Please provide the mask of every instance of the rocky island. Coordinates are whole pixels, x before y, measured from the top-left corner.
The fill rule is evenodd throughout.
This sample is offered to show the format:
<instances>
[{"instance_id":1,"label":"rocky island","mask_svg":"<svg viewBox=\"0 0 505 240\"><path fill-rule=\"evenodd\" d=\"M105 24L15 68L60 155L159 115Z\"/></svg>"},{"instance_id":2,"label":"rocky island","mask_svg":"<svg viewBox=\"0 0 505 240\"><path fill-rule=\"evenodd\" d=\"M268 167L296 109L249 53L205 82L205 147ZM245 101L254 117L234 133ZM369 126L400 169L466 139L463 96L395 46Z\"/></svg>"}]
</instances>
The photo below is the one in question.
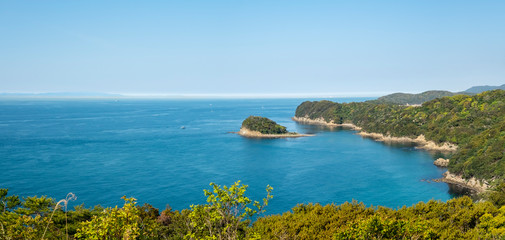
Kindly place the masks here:
<instances>
[{"instance_id":1,"label":"rocky island","mask_svg":"<svg viewBox=\"0 0 505 240\"><path fill-rule=\"evenodd\" d=\"M305 134L301 134L294 132L288 132L286 127L282 126L278 124L274 121L264 117L256 116L250 116L242 122L241 128L238 134L245 137L256 138L291 138L295 137L312 136Z\"/></svg>"}]
</instances>

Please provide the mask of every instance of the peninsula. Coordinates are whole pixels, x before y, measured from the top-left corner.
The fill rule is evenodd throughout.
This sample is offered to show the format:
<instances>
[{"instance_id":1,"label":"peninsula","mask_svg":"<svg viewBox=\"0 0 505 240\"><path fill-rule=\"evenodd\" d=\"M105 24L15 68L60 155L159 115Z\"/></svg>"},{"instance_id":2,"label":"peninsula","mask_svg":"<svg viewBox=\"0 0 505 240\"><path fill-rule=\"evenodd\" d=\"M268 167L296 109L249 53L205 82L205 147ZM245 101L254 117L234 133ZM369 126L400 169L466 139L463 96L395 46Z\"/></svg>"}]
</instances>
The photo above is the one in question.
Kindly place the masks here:
<instances>
[{"instance_id":1,"label":"peninsula","mask_svg":"<svg viewBox=\"0 0 505 240\"><path fill-rule=\"evenodd\" d=\"M301 134L294 132L288 132L286 127L282 126L278 124L274 121L264 117L256 116L250 116L242 122L241 128L238 134L245 137L254 138L290 138L308 136L312 136L307 134Z\"/></svg>"},{"instance_id":2,"label":"peninsula","mask_svg":"<svg viewBox=\"0 0 505 240\"><path fill-rule=\"evenodd\" d=\"M456 184L482 192L493 188L505 182L505 100L505 90L494 90L472 95L466 95L462 94L434 99L416 107L378 101L339 103L327 101L305 102L298 106L294 120L301 123L310 124L321 124L331 126L340 126L347 125L354 129L359 131L361 136L385 142L409 142L417 144L418 148L451 153L447 164L448 172L444 174L444 181Z\"/></svg>"}]
</instances>

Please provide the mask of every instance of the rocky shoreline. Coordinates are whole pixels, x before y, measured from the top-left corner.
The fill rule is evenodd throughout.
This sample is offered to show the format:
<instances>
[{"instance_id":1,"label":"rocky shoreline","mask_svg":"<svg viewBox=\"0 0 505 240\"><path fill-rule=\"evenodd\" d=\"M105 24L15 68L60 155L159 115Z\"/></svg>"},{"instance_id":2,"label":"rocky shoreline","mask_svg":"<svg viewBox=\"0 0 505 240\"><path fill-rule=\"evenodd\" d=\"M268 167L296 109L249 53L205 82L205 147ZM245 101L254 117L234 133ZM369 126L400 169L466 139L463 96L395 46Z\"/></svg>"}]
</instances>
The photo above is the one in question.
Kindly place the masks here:
<instances>
[{"instance_id":1,"label":"rocky shoreline","mask_svg":"<svg viewBox=\"0 0 505 240\"><path fill-rule=\"evenodd\" d=\"M433 151L450 152L455 152L458 148L458 146L450 143L446 142L440 145L435 143L436 142L426 140L424 135L420 134L417 138L405 137L398 137L386 136L382 134L378 133L370 133L362 131L357 134L361 136L374 139L374 140L388 143L413 143L417 145L416 148L421 149Z\"/></svg>"},{"instance_id":2,"label":"rocky shoreline","mask_svg":"<svg viewBox=\"0 0 505 240\"><path fill-rule=\"evenodd\" d=\"M439 158L433 162L434 165L440 167L446 167L444 168L448 167L450 161L449 159Z\"/></svg>"},{"instance_id":3,"label":"rocky shoreline","mask_svg":"<svg viewBox=\"0 0 505 240\"><path fill-rule=\"evenodd\" d=\"M238 134L244 137L253 138L292 138L303 137L312 136L314 135L306 134L293 133L279 134L264 134L258 131L253 131L249 129L242 127L239 132L235 132Z\"/></svg>"},{"instance_id":4,"label":"rocky shoreline","mask_svg":"<svg viewBox=\"0 0 505 240\"><path fill-rule=\"evenodd\" d=\"M330 127L344 127L349 128L353 130L360 131L357 134L363 137L375 139L373 140L378 141L389 143L413 143L417 145L416 148L421 149L434 151L451 152L455 152L458 148L458 146L447 142L441 145L434 143L436 142L426 140L423 134L416 138L404 137L399 137L385 136L384 134L376 133L369 133L361 130L363 129L351 123L336 124L333 121L327 122L322 118L315 119L311 119L307 117L293 117L292 120L303 124L318 125L322 125Z\"/></svg>"},{"instance_id":5,"label":"rocky shoreline","mask_svg":"<svg viewBox=\"0 0 505 240\"><path fill-rule=\"evenodd\" d=\"M351 123L337 124L332 121L327 123L323 118L313 119L306 117L294 117L291 119L299 123L313 125L321 125L331 127L344 127L361 132L356 133L363 137L375 139L373 140L389 143L413 143L417 145L416 148L430 151L451 152L456 152L459 146L447 142L440 145L432 141L429 141L425 139L424 135L421 135L416 138L404 137L399 137L385 136L384 134L376 133L369 133L364 131L359 127ZM464 187L479 193L487 191L490 187L489 183L485 181L476 179L477 178L465 179L461 176L448 172L443 173L443 177L436 182L440 181ZM449 159L440 158L434 161L434 165L441 167L447 167L449 163Z\"/></svg>"},{"instance_id":6,"label":"rocky shoreline","mask_svg":"<svg viewBox=\"0 0 505 240\"><path fill-rule=\"evenodd\" d=\"M322 118L315 119L311 119L306 117L292 117L292 120L299 123L311 125L319 125L331 127L340 127L349 128L353 130L357 130L357 131L361 130L361 128L351 123L349 123L337 124L332 121L331 122L327 122Z\"/></svg>"},{"instance_id":7,"label":"rocky shoreline","mask_svg":"<svg viewBox=\"0 0 505 240\"><path fill-rule=\"evenodd\" d=\"M443 174L443 176L442 181L448 183L458 185L465 188L468 188L477 192L480 193L487 191L490 187L489 183L483 180L479 180L473 177L469 179L465 179L458 175L451 173L448 171Z\"/></svg>"}]
</instances>

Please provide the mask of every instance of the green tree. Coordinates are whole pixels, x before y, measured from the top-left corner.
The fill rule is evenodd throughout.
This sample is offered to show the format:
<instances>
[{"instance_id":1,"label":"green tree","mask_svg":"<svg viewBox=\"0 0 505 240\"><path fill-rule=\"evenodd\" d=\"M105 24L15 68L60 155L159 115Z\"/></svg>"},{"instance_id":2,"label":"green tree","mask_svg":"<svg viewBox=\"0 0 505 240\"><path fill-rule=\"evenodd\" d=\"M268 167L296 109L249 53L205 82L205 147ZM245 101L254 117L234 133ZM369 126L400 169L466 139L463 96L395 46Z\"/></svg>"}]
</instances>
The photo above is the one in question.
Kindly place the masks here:
<instances>
[{"instance_id":1,"label":"green tree","mask_svg":"<svg viewBox=\"0 0 505 240\"><path fill-rule=\"evenodd\" d=\"M268 185L266 189L267 195L262 204L256 200L254 202L244 195L248 186L240 184L239 180L229 187L225 186L222 187L214 183L209 184L213 187L213 191L204 190L204 193L207 198L207 204L203 205L192 205L189 217L191 221L189 230L186 236L187 239L243 239L248 238L252 239L257 237L254 232L248 232L248 226L253 218L264 212L264 208L268 205L268 201L272 198L271 191L274 189Z\"/></svg>"},{"instance_id":2,"label":"green tree","mask_svg":"<svg viewBox=\"0 0 505 240\"><path fill-rule=\"evenodd\" d=\"M95 216L89 221L83 222L75 235L76 238L85 239L156 239L158 235L159 225L156 221L150 221L144 222L140 215L145 214L149 215L149 213L143 212L136 205L136 199L123 197L125 202L123 208L108 208L103 211L101 215Z\"/></svg>"},{"instance_id":3,"label":"green tree","mask_svg":"<svg viewBox=\"0 0 505 240\"><path fill-rule=\"evenodd\" d=\"M494 204L497 206L505 206L505 183L501 183L490 193L489 200Z\"/></svg>"}]
</instances>

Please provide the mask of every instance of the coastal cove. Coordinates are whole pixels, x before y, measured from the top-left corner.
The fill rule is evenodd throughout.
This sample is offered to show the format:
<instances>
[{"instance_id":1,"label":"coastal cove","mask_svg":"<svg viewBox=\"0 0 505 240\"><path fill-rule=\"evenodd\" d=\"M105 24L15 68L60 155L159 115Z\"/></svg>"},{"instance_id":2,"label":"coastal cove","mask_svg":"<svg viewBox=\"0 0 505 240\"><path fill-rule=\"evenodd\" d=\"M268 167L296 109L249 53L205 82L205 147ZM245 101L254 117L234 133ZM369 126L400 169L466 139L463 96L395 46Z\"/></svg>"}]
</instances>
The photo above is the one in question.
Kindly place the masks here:
<instances>
[{"instance_id":1,"label":"coastal cove","mask_svg":"<svg viewBox=\"0 0 505 240\"><path fill-rule=\"evenodd\" d=\"M307 101L299 105L296 110L295 117L330 123L351 123L360 127L360 134L378 141L391 142L412 142L420 148L454 152L448 157L447 172L442 180L460 185L481 192L496 194L491 188L501 184L505 175L503 157L505 123L503 98L505 97L505 90L494 90L472 95L464 94L434 99L419 106L400 105L373 101L346 103L340 103L328 101ZM441 165L439 160L436 165Z\"/></svg>"},{"instance_id":2,"label":"coastal cove","mask_svg":"<svg viewBox=\"0 0 505 240\"><path fill-rule=\"evenodd\" d=\"M249 185L248 193L254 200L263 197L266 184L274 187L273 198L267 209L267 214L283 213L299 203L341 203L355 199L369 205L381 205L395 208L433 199L445 201L455 196L446 183L427 182L422 180L439 178L445 170L432 165L437 156L410 146L390 146L356 135L354 130L298 124L291 119L297 106L306 99L238 99L231 100L209 99L187 100L116 100L72 100L68 101L30 100L1 101L0 108L4 115L0 122L0 154L6 158L0 164L5 173L0 176L1 188L9 188L10 193L23 196L44 195L60 199L70 192L76 193L78 199L74 204L113 206L121 204L123 195L135 197L141 203L146 202L163 209L167 203L175 209L188 208L189 204L205 203L202 189L209 189L209 182L228 185L237 180ZM227 133L238 129L243 119L253 114L267 117L286 127L289 131L315 135L307 138L251 139ZM342 102L368 100L361 98L329 99Z\"/></svg>"},{"instance_id":3,"label":"coastal cove","mask_svg":"<svg viewBox=\"0 0 505 240\"><path fill-rule=\"evenodd\" d=\"M340 127L357 131L356 134L365 138L369 138L379 142L383 142L389 144L414 144L416 149L442 153L447 154L451 154L458 150L458 146L450 143L437 144L432 141L427 141L423 135L418 136L417 138L403 137L397 137L385 136L379 133L371 133L362 131L362 128L350 123L337 124L332 122L326 122L323 118L315 119L311 119L307 117L292 117L292 120L299 123L304 124L331 127L329 128ZM469 179L465 179L460 176L453 174L447 171L438 179L431 179L436 182L445 182L449 184L457 185L458 187L465 188L474 193L482 193L489 189L490 187L488 183L473 178ZM439 158L434 161L434 165L446 169L449 163L449 159Z\"/></svg>"}]
</instances>

